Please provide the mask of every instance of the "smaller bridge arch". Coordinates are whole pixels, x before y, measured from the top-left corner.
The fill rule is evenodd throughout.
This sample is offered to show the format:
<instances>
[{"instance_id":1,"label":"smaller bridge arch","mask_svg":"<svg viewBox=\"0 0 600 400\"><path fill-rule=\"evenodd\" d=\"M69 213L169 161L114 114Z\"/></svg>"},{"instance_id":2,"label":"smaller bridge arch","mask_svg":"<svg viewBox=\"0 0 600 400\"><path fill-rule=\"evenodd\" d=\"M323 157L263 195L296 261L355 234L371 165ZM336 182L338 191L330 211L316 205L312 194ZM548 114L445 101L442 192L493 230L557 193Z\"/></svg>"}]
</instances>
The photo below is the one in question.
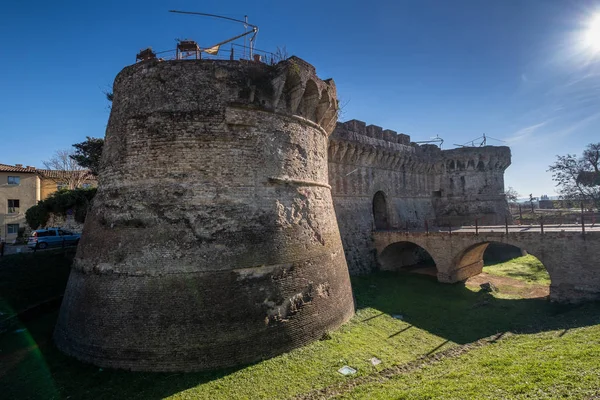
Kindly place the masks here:
<instances>
[{"instance_id":1,"label":"smaller bridge arch","mask_svg":"<svg viewBox=\"0 0 600 400\"><path fill-rule=\"evenodd\" d=\"M437 275L437 271L435 268L435 261L428 250L413 242L407 241L401 241L389 244L378 256L378 260L381 270L397 271L403 269L409 269L420 268L425 274Z\"/></svg>"}]
</instances>

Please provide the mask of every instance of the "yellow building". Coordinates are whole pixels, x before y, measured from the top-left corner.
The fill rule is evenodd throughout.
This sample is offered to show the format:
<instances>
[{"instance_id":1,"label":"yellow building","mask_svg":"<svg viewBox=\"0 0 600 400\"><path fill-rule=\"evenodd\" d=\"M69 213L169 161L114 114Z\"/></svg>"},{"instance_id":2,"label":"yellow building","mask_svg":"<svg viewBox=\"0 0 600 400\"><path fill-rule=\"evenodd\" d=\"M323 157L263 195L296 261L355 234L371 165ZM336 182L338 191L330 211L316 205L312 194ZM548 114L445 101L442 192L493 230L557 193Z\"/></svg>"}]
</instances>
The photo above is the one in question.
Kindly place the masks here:
<instances>
[{"instance_id":1,"label":"yellow building","mask_svg":"<svg viewBox=\"0 0 600 400\"><path fill-rule=\"evenodd\" d=\"M62 171L39 169L29 166L24 167L20 164L8 165L0 163L0 237L9 243L16 239L20 230L26 229L27 225L25 218L25 213L28 209L58 190L64 188L70 188L92 186L96 186L96 180L86 171Z\"/></svg>"}]
</instances>

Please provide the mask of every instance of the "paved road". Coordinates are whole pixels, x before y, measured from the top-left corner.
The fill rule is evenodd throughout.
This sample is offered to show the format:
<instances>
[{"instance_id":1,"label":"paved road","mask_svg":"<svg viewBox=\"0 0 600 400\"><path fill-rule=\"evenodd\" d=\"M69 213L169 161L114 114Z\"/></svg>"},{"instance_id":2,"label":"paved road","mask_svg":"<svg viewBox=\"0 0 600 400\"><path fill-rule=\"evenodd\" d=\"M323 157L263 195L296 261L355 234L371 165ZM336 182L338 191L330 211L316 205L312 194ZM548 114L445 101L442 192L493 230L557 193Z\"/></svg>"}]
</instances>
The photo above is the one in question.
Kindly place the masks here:
<instances>
[{"instance_id":1,"label":"paved road","mask_svg":"<svg viewBox=\"0 0 600 400\"><path fill-rule=\"evenodd\" d=\"M25 253L33 251L31 250L25 245L11 245L5 244L4 251L4 255L8 255L20 253Z\"/></svg>"}]
</instances>

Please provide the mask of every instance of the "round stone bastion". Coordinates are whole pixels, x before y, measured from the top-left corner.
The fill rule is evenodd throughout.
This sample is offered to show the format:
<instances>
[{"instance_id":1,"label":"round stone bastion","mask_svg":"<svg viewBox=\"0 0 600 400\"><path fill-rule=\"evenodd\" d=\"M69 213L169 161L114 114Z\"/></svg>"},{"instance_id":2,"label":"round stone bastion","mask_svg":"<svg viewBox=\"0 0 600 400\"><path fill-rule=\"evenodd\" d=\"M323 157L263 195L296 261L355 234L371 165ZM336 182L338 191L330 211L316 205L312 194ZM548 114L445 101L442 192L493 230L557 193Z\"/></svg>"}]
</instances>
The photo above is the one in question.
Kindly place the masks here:
<instances>
[{"instance_id":1,"label":"round stone bastion","mask_svg":"<svg viewBox=\"0 0 600 400\"><path fill-rule=\"evenodd\" d=\"M256 362L313 342L353 317L355 305L328 182L327 141L336 124L338 105L334 81L318 79L314 67L295 56L275 65L244 61L196 60L146 61L124 68L115 79L113 104L107 129L97 195L88 214L66 290L54 336L58 348L65 353L98 366L144 371L187 371L215 369Z\"/></svg>"}]
</instances>

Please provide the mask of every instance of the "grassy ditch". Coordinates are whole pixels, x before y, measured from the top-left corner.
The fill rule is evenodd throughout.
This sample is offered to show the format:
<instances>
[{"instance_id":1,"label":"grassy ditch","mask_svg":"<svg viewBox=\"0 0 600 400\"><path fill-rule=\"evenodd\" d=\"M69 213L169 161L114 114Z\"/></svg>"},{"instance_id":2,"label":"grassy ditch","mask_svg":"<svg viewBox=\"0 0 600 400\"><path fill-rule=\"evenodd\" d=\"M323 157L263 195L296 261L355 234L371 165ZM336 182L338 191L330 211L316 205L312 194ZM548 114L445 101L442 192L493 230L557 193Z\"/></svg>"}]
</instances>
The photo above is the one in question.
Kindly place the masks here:
<instances>
[{"instance_id":1,"label":"grassy ditch","mask_svg":"<svg viewBox=\"0 0 600 400\"><path fill-rule=\"evenodd\" d=\"M6 398L57 399L163 399L274 399L343 396L350 398L505 398L556 394L562 395L569 387L575 398L583 398L600 385L597 361L600 350L600 304L594 303L577 306L560 306L541 299L505 299L458 284L440 284L429 276L381 272L351 279L357 303L357 314L350 322L321 340L283 355L248 366L206 373L138 373L115 370L105 370L79 362L60 353L52 344L52 333L57 315L57 310L45 313L0 336L0 390ZM357 369L357 374L347 378L336 371L345 364ZM498 334L506 338L476 346L471 343ZM372 365L371 358L376 356L382 364ZM575 379L576 368L581 379ZM403 370L402 365L414 366ZM424 362L434 357L435 362Z\"/></svg>"}]
</instances>

